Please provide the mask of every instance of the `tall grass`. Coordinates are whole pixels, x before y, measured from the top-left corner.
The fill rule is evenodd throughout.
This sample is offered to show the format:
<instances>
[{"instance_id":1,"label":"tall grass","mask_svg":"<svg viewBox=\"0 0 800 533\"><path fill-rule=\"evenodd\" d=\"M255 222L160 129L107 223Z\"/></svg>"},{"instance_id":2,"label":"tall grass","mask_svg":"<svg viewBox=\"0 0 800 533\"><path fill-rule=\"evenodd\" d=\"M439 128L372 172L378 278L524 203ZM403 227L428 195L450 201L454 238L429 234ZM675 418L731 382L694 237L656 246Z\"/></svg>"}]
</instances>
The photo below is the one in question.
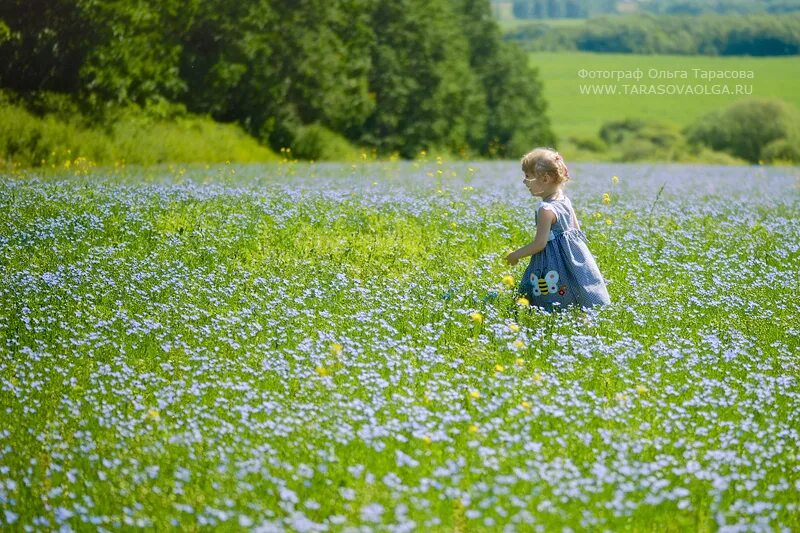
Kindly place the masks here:
<instances>
[{"instance_id":1,"label":"tall grass","mask_svg":"<svg viewBox=\"0 0 800 533\"><path fill-rule=\"evenodd\" d=\"M74 165L76 161L100 165L140 164L144 165L171 162L192 162L219 163L227 161L244 162L278 161L278 156L234 125L217 123L208 118L190 115L160 119L132 110L121 113L107 125L90 126L79 116L68 118L54 114L35 115L18 105L4 102L0 107L0 165L9 168L32 167L58 168Z\"/></svg>"}]
</instances>

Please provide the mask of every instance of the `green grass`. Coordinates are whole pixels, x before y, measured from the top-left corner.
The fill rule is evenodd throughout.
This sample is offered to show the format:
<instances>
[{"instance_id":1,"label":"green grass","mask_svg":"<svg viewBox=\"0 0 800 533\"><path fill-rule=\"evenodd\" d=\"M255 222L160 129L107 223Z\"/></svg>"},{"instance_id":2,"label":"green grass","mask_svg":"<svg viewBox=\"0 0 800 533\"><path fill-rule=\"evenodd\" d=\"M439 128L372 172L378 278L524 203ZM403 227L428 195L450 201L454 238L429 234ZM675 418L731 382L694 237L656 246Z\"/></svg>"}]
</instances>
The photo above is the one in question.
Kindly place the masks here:
<instances>
[{"instance_id":1,"label":"green grass","mask_svg":"<svg viewBox=\"0 0 800 533\"><path fill-rule=\"evenodd\" d=\"M611 294L612 304L594 313L545 314L519 307L505 275L520 280L525 264L509 268L503 255L533 238L533 203L520 182L518 162L462 163L419 161L406 163L308 164L130 169L0 177L0 480L1 529L246 529L311 530L310 521L334 530L500 531L508 523L520 530L710 531L738 523L747 529L798 530L800 523L797 437L800 262L800 173L791 168L571 164L570 195Z\"/></svg>"},{"instance_id":2,"label":"green grass","mask_svg":"<svg viewBox=\"0 0 800 533\"><path fill-rule=\"evenodd\" d=\"M0 135L0 168L12 169L34 167L57 169L77 167L85 169L95 166L149 165L174 162L183 163L266 162L279 160L279 156L235 125L215 122L212 118L184 113L168 118L156 118L134 108L121 112L105 125L88 125L81 115L49 114L35 115L20 106L0 100L0 120L4 125Z\"/></svg>"},{"instance_id":3,"label":"green grass","mask_svg":"<svg viewBox=\"0 0 800 533\"><path fill-rule=\"evenodd\" d=\"M594 136L604 122L627 117L636 117L668 121L680 126L688 125L709 111L722 108L739 99L747 97L731 95L590 95L580 94L580 84L596 84L608 82L581 79L577 74L581 69L594 70L616 70L631 71L638 68L645 72L645 78L637 83L676 83L669 80L648 80L647 71L652 68L659 70L687 70L692 77L692 69L711 70L752 70L755 76L752 82L752 97L776 97L800 108L800 57L759 58L744 57L674 56L618 54L598 54L578 52L537 52L529 54L530 64L539 69L549 107L548 112L558 137L563 140L571 136ZM731 84L740 83L735 80L725 80ZM617 84L638 82L622 81Z\"/></svg>"}]
</instances>

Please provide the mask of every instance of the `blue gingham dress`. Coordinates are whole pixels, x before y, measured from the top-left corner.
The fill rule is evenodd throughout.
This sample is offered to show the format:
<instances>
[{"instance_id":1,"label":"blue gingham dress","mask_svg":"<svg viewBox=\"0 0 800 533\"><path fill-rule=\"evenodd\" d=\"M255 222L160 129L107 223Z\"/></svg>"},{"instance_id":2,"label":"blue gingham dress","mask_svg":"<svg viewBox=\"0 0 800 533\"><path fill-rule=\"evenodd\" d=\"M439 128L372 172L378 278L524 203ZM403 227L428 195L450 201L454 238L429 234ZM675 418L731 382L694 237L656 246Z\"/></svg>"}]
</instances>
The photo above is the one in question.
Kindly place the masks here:
<instances>
[{"instance_id":1,"label":"blue gingham dress","mask_svg":"<svg viewBox=\"0 0 800 533\"><path fill-rule=\"evenodd\" d=\"M610 300L606 285L593 256L587 246L586 236L577 227L570 201L565 195L558 199L541 203L536 212L537 223L540 209L548 209L556 215L556 220L551 227L549 239L544 249L532 257L518 289L520 293L528 299L531 305L543 308L548 311L558 308L563 309L571 305L576 305L586 308L608 304Z\"/></svg>"}]
</instances>

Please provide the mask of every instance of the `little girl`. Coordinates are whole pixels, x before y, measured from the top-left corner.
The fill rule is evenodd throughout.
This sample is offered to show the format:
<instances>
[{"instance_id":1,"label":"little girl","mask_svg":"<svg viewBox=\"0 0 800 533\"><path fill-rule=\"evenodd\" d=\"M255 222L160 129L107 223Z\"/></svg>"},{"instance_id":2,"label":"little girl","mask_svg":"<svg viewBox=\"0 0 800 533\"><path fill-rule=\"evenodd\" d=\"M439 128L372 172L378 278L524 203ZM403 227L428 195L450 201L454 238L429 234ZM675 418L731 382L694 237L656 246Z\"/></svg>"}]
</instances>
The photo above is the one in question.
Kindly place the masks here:
<instances>
[{"instance_id":1,"label":"little girl","mask_svg":"<svg viewBox=\"0 0 800 533\"><path fill-rule=\"evenodd\" d=\"M532 195L540 197L542 201L536 212L536 235L532 242L507 255L506 260L510 265L516 265L520 258L532 256L519 287L518 291L528 299L530 304L551 311L555 306L562 309L573 304L585 307L609 304L610 300L605 284L594 259L586 244L586 238L581 230L570 201L563 193L563 184L570 178L566 164L559 153L549 148L537 148L525 155L521 161L524 176L523 181Z\"/></svg>"}]
</instances>

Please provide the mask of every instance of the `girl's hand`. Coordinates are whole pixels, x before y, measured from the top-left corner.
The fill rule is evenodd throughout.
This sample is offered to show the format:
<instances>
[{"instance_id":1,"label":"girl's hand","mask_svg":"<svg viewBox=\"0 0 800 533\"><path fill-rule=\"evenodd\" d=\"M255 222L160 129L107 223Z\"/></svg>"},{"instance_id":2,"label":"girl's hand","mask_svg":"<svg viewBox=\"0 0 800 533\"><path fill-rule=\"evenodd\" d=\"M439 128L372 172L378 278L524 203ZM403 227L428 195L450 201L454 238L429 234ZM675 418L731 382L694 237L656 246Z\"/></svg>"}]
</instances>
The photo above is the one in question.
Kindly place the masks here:
<instances>
[{"instance_id":1,"label":"girl's hand","mask_svg":"<svg viewBox=\"0 0 800 533\"><path fill-rule=\"evenodd\" d=\"M517 264L519 260L515 256L514 258L513 253L514 252L510 253L506 256L505 260L509 265L513 266Z\"/></svg>"}]
</instances>

